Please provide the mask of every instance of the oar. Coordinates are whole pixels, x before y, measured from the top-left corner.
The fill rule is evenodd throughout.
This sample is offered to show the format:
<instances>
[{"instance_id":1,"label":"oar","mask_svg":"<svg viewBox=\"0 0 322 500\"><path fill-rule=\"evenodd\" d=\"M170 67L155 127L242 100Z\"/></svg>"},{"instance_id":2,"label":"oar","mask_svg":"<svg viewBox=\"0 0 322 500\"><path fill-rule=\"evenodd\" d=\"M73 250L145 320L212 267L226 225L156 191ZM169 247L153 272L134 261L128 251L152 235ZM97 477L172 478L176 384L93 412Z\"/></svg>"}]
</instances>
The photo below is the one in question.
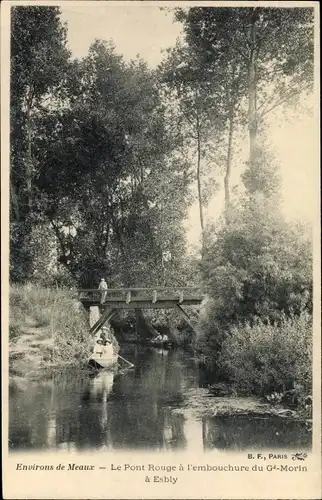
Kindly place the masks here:
<instances>
[{"instance_id":1,"label":"oar","mask_svg":"<svg viewBox=\"0 0 322 500\"><path fill-rule=\"evenodd\" d=\"M118 357L124 361L129 365L131 366L129 367L134 367L134 364L133 364L124 358L120 355L118 353ZM109 338L108 341L111 345L112 343L112 342Z\"/></svg>"},{"instance_id":2,"label":"oar","mask_svg":"<svg viewBox=\"0 0 322 500\"><path fill-rule=\"evenodd\" d=\"M132 367L134 367L134 364L131 363L127 360L118 354L118 357L127 363Z\"/></svg>"}]
</instances>

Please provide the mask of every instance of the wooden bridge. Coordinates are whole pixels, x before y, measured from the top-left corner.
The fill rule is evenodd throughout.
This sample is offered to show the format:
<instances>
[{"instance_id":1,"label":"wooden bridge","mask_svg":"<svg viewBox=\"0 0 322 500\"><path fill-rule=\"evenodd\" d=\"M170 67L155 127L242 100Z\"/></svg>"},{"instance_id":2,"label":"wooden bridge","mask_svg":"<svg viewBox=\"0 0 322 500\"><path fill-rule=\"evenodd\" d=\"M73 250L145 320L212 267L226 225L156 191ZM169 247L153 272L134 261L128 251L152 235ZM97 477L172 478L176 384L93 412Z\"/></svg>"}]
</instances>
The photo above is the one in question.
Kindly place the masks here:
<instances>
[{"instance_id":1,"label":"wooden bridge","mask_svg":"<svg viewBox=\"0 0 322 500\"><path fill-rule=\"evenodd\" d=\"M205 295L200 287L178 287L174 288L168 287L159 287L155 288L135 288L113 289L102 290L96 289L84 289L78 290L78 299L86 309L97 305L102 310L102 315L96 323L91 329L91 333L95 333L107 322L113 317L117 310L135 309L136 313L140 312L143 318L142 309L174 309L183 316L186 322L194 329L194 323L188 314L181 306L200 305Z\"/></svg>"}]
</instances>

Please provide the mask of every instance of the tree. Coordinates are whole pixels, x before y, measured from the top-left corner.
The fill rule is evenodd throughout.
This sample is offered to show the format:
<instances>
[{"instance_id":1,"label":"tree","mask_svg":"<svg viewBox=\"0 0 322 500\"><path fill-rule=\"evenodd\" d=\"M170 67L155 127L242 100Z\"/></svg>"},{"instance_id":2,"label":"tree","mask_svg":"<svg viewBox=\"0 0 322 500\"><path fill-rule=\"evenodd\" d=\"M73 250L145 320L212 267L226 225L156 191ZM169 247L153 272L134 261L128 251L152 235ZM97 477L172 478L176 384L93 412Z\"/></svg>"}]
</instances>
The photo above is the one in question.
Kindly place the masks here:
<instances>
[{"instance_id":1,"label":"tree","mask_svg":"<svg viewBox=\"0 0 322 500\"><path fill-rule=\"evenodd\" d=\"M236 124L236 113L239 108L239 120L247 122L249 137L249 163L255 159L258 130L264 123L266 115L280 105L291 102L296 96L311 90L313 79L313 8L264 8L260 7L240 8L221 7L217 8L207 7L193 7L187 10L176 9L176 18L183 23L189 57L193 64L188 66L197 86L208 89L208 94L216 97L218 106L228 109L229 125L229 134L225 183L226 207L229 207L229 182L231 163L231 143L234 121ZM227 88L229 93L220 92L221 85Z\"/></svg>"},{"instance_id":2,"label":"tree","mask_svg":"<svg viewBox=\"0 0 322 500\"><path fill-rule=\"evenodd\" d=\"M165 100L169 102L169 107L177 109L177 126L182 131L186 148L192 150L195 163L195 177L196 181L202 244L202 249L204 245L205 223L204 211L207 205L209 194L215 190L216 184L209 174L212 166L211 150L209 146L209 139L218 134L218 142L222 137L217 133L221 131L223 117L221 115L222 111L200 81L196 81L194 70L195 63L185 46L178 43L174 49L170 50L167 58L160 66L160 79L163 85Z\"/></svg>"},{"instance_id":3,"label":"tree","mask_svg":"<svg viewBox=\"0 0 322 500\"><path fill-rule=\"evenodd\" d=\"M27 276L31 257L29 253L27 242L34 216L35 188L34 180L37 175L38 166L34 157L35 117L45 99L52 100L56 99L62 85L66 66L68 62L69 55L66 45L66 29L60 24L59 9L55 7L29 7L13 7L11 11L11 90L10 96L11 112L11 169L10 182L11 204L11 242L12 278L22 278Z\"/></svg>"},{"instance_id":4,"label":"tree","mask_svg":"<svg viewBox=\"0 0 322 500\"><path fill-rule=\"evenodd\" d=\"M303 229L290 226L284 222L279 212L270 200L257 198L245 201L233 211L230 224L217 234L217 238L208 247L203 266L203 276L209 291L211 302L204 328L207 337L213 339L219 350L222 341L231 326L247 321L251 323L258 317L264 322L279 322L285 314L300 314L303 309L312 312L312 250L309 238L303 237Z\"/></svg>"},{"instance_id":5,"label":"tree","mask_svg":"<svg viewBox=\"0 0 322 500\"><path fill-rule=\"evenodd\" d=\"M19 193L24 190L26 198L25 205L32 211L32 184L35 168L32 151L33 141L33 116L44 98L53 98L53 91L56 95L63 82L63 76L69 56L66 46L66 29L60 24L59 9L54 7L27 7L16 7L12 8L11 63L11 75L12 145L14 150L12 176L12 192ZM20 210L14 197L15 214L18 218L25 207Z\"/></svg>"},{"instance_id":6,"label":"tree","mask_svg":"<svg viewBox=\"0 0 322 500\"><path fill-rule=\"evenodd\" d=\"M202 319L202 328L205 334L206 346L214 360L223 346L233 327L243 328L240 324L249 323L251 328L259 319L263 324L280 324L285 316L300 315L303 310L311 314L312 310L312 254L311 235L301 227L286 223L281 214L278 166L274 157L270 152L267 144L258 141L253 162L241 177L246 189L243 196L231 206L230 223L217 227L216 235L210 230L207 239L207 247L202 266L204 283L208 287L210 300Z\"/></svg>"},{"instance_id":7,"label":"tree","mask_svg":"<svg viewBox=\"0 0 322 500\"><path fill-rule=\"evenodd\" d=\"M148 69L144 61L138 60L127 64L116 52L113 44L97 41L90 47L88 56L81 61L70 64L66 80L64 99L61 106L39 113L37 122L38 134L35 154L40 167L36 182L39 195L37 201L40 209L50 222L60 246L60 261L83 285L94 286L102 273L117 285L151 285L170 278L164 274L164 254L172 255L167 261L178 267L177 255L184 245L184 237L181 227L186 208L185 196L189 182L186 163L182 158L174 153L179 140L166 123L165 110L159 93L156 74ZM173 221L165 234L163 221L168 219ZM181 184L180 198L174 187ZM175 245L178 249L177 254L173 249Z\"/></svg>"}]
</instances>

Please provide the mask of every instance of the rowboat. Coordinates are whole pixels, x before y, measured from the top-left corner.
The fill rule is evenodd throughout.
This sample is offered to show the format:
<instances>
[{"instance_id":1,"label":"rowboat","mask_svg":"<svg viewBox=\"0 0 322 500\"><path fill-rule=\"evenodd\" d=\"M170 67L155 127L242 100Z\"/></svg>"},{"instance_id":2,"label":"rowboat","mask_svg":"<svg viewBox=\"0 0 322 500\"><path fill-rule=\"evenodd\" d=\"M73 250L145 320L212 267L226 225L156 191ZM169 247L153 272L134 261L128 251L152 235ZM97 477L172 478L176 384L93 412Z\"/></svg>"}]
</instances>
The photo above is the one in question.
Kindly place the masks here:
<instances>
[{"instance_id":1,"label":"rowboat","mask_svg":"<svg viewBox=\"0 0 322 500\"><path fill-rule=\"evenodd\" d=\"M123 344L130 344L141 345L147 347L161 348L166 349L170 349L176 347L176 343L172 341L169 340L164 342L157 342L152 340L146 339L140 339L128 338L126 339L122 339L121 342Z\"/></svg>"},{"instance_id":2,"label":"rowboat","mask_svg":"<svg viewBox=\"0 0 322 500\"><path fill-rule=\"evenodd\" d=\"M155 342L151 341L146 345L149 345L151 347L159 348L168 350L169 349L173 347L173 343L168 341L162 342Z\"/></svg>"},{"instance_id":3,"label":"rowboat","mask_svg":"<svg viewBox=\"0 0 322 500\"><path fill-rule=\"evenodd\" d=\"M109 328L103 327L101 332L99 331L95 336L95 342L92 354L89 359L89 364L94 366L96 368L105 369L109 369L113 367L118 364L123 367L125 362L127 369L134 367L133 363L122 357L119 353L119 348L113 344L112 339L108 337Z\"/></svg>"},{"instance_id":4,"label":"rowboat","mask_svg":"<svg viewBox=\"0 0 322 500\"><path fill-rule=\"evenodd\" d=\"M117 363L118 355L114 350L112 343L107 343L105 346L101 341L97 340L94 346L93 352L89 360L90 363L105 369L112 367Z\"/></svg>"}]
</instances>

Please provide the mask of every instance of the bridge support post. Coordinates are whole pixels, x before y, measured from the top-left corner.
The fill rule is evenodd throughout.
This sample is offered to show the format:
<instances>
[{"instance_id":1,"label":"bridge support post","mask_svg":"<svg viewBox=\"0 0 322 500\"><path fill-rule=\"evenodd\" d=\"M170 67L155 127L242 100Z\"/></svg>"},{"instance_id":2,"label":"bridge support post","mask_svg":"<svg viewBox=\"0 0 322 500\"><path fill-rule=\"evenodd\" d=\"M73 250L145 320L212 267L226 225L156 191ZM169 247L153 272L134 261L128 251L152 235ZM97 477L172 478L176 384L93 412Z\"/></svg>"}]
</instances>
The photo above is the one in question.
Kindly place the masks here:
<instances>
[{"instance_id":1,"label":"bridge support post","mask_svg":"<svg viewBox=\"0 0 322 500\"><path fill-rule=\"evenodd\" d=\"M139 337L140 323L140 311L143 312L139 309L135 309L135 321L136 319L135 327L136 341Z\"/></svg>"},{"instance_id":2,"label":"bridge support post","mask_svg":"<svg viewBox=\"0 0 322 500\"><path fill-rule=\"evenodd\" d=\"M108 321L112 318L115 313L117 312L116 309L111 309L107 308L90 330L90 333L93 335Z\"/></svg>"},{"instance_id":3,"label":"bridge support post","mask_svg":"<svg viewBox=\"0 0 322 500\"><path fill-rule=\"evenodd\" d=\"M157 336L158 334L157 330L155 329L147 318L145 318L141 309L135 309L136 319L136 329L137 337L150 338Z\"/></svg>"},{"instance_id":4,"label":"bridge support post","mask_svg":"<svg viewBox=\"0 0 322 500\"><path fill-rule=\"evenodd\" d=\"M186 322L192 329L196 336L198 336L198 330L195 323L182 307L181 305L177 304L175 304L175 310L184 318Z\"/></svg>"},{"instance_id":5,"label":"bridge support post","mask_svg":"<svg viewBox=\"0 0 322 500\"><path fill-rule=\"evenodd\" d=\"M90 306L85 306L83 305L86 315L88 324L90 327Z\"/></svg>"}]
</instances>

